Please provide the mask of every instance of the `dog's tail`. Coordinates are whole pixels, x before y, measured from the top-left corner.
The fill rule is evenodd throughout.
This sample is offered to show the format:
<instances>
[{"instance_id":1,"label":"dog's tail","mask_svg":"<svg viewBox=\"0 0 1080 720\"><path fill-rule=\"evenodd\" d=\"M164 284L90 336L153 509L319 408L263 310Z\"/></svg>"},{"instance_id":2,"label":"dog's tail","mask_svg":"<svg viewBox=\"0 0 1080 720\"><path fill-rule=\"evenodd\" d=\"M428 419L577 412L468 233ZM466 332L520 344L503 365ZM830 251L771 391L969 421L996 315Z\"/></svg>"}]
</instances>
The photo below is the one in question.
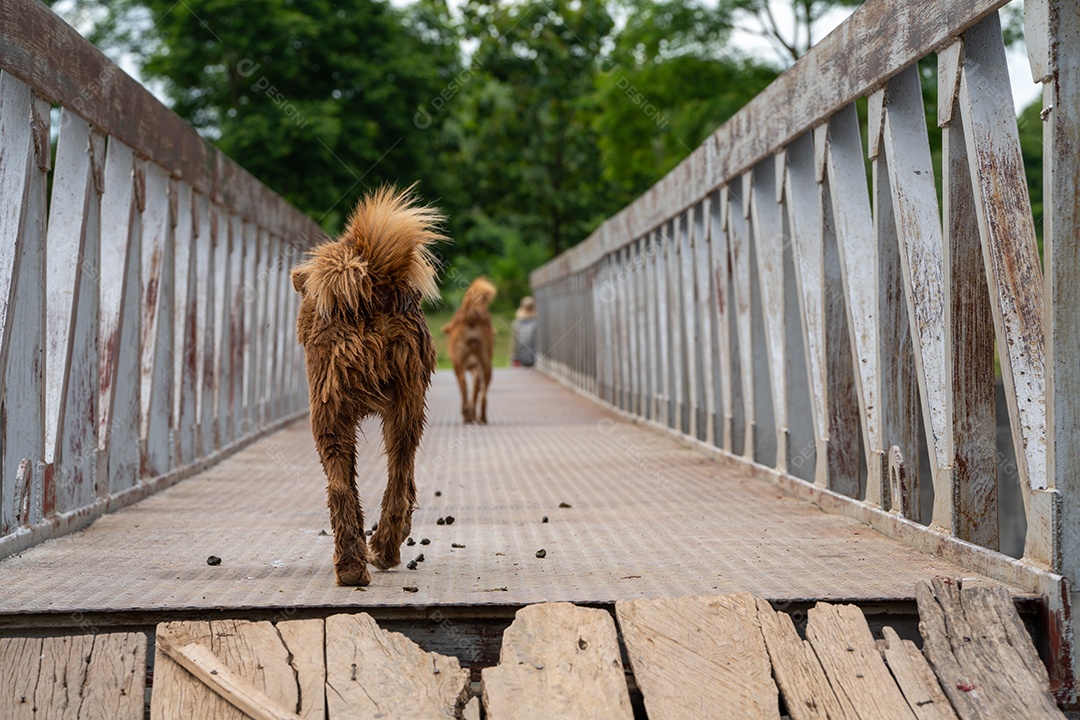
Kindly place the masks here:
<instances>
[{"instance_id":1,"label":"dog's tail","mask_svg":"<svg viewBox=\"0 0 1080 720\"><path fill-rule=\"evenodd\" d=\"M360 201L349 220L348 225L340 241L321 244L312 251L309 259L294 269L292 275L294 287L313 299L318 313L327 315L338 307L354 311L363 303L369 302L379 287L389 290L414 289L425 300L439 297L436 281L435 261L429 247L432 243L447 239L439 229L445 217L438 209L418 204L412 186L403 191L384 186Z\"/></svg>"},{"instance_id":2,"label":"dog's tail","mask_svg":"<svg viewBox=\"0 0 1080 720\"><path fill-rule=\"evenodd\" d=\"M455 326L462 324L469 324L477 322L483 322L488 320L487 311L489 306L496 296L497 292L496 287L485 277L479 277L470 284L465 293L460 307L449 323L440 330L444 334L449 334Z\"/></svg>"}]
</instances>

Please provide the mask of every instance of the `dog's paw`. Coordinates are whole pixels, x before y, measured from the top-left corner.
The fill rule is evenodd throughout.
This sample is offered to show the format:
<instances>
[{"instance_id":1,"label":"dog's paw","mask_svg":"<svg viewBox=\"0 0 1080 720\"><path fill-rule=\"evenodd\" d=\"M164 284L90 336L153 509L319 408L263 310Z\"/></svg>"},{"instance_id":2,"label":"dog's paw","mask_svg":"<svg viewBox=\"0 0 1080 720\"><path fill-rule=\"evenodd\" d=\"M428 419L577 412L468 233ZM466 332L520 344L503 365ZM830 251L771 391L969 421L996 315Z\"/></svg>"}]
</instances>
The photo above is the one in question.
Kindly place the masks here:
<instances>
[{"instance_id":1,"label":"dog's paw","mask_svg":"<svg viewBox=\"0 0 1080 720\"><path fill-rule=\"evenodd\" d=\"M344 586L365 586L369 585L371 581L371 577L367 567L367 563L363 561L350 561L338 563L335 567L335 573L337 584Z\"/></svg>"},{"instance_id":2,"label":"dog's paw","mask_svg":"<svg viewBox=\"0 0 1080 720\"><path fill-rule=\"evenodd\" d=\"M382 534L382 524L370 539L369 544L370 562L381 570L386 570L401 564L400 551L400 543L394 543L386 534Z\"/></svg>"}]
</instances>

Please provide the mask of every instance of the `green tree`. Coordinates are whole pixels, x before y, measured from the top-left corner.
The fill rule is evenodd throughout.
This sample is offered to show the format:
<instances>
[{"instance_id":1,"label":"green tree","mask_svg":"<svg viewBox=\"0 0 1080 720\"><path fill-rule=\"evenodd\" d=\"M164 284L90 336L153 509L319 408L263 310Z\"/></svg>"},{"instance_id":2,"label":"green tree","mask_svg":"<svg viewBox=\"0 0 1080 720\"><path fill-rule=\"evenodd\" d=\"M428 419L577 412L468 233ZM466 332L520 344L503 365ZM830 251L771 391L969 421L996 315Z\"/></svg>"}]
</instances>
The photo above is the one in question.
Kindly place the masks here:
<instances>
[{"instance_id":1,"label":"green tree","mask_svg":"<svg viewBox=\"0 0 1080 720\"><path fill-rule=\"evenodd\" d=\"M710 134L777 76L773 68L727 53L727 41L731 26L730 12L693 2L656 2L637 0L626 6L627 24L615 39L614 48L597 77L597 112L594 123L599 135L605 178L616 184L620 199L628 203L681 161Z\"/></svg>"},{"instance_id":2,"label":"green tree","mask_svg":"<svg viewBox=\"0 0 1080 720\"><path fill-rule=\"evenodd\" d=\"M439 132L414 124L415 109L439 95L460 71L457 37L450 25L444 0L424 0L403 11L379 0L248 0L242 6L228 0L116 0L81 0L81 7L98 6L105 13L96 24L93 40L111 49L135 54L144 79L161 82L174 110L257 177L318 220L332 233L364 190L385 182L409 184L420 179L422 193L430 197L442 191L432 158Z\"/></svg>"}]
</instances>

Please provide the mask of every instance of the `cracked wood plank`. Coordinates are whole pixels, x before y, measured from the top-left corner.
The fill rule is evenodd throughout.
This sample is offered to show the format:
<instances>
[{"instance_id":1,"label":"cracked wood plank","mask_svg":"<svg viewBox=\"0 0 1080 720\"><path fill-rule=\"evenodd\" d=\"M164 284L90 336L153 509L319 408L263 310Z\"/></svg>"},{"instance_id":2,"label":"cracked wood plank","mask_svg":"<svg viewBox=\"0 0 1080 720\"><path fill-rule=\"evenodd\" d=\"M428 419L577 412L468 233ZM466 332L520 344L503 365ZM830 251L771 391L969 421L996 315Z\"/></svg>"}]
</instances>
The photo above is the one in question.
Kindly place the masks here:
<instances>
[{"instance_id":1,"label":"cracked wood plank","mask_svg":"<svg viewBox=\"0 0 1080 720\"><path fill-rule=\"evenodd\" d=\"M960 718L986 720L1005 717L1044 718L1064 718L1049 691L1049 679L1007 591L1002 587L976 586L944 578L936 578L931 582L920 583L916 589L925 654Z\"/></svg>"},{"instance_id":2,"label":"cracked wood plank","mask_svg":"<svg viewBox=\"0 0 1080 720\"><path fill-rule=\"evenodd\" d=\"M504 632L499 665L482 670L483 703L488 720L548 717L572 720L631 719L633 715L614 622L609 614L602 610L577 607L569 603L540 603L518 610L512 625Z\"/></svg>"},{"instance_id":3,"label":"cracked wood plank","mask_svg":"<svg viewBox=\"0 0 1080 720\"><path fill-rule=\"evenodd\" d=\"M882 633L884 638L881 652L909 705L919 720L955 720L956 715L947 697L939 684L929 663L911 640L901 640L892 627L884 627Z\"/></svg>"},{"instance_id":4,"label":"cracked wood plank","mask_svg":"<svg viewBox=\"0 0 1080 720\"><path fill-rule=\"evenodd\" d=\"M0 676L0 699L7 707L0 706L0 717L12 719L48 717L57 720L142 720L145 689L146 637L138 633L116 633L112 634L37 638L0 638L0 664L5 670Z\"/></svg>"},{"instance_id":5,"label":"cracked wood plank","mask_svg":"<svg viewBox=\"0 0 1080 720\"><path fill-rule=\"evenodd\" d=\"M841 701L831 687L823 669L809 642L800 638L789 614L774 611L768 601L757 599L758 620L772 666L772 670L789 715L794 720L845 720L858 717L848 700Z\"/></svg>"},{"instance_id":6,"label":"cracked wood plank","mask_svg":"<svg viewBox=\"0 0 1080 720\"><path fill-rule=\"evenodd\" d=\"M324 634L324 623L320 618L310 620L295 620L279 622L276 626L280 639L288 651L299 693L298 706L298 714L305 720L322 720L325 716L325 689L326 675Z\"/></svg>"},{"instance_id":7,"label":"cracked wood plank","mask_svg":"<svg viewBox=\"0 0 1080 720\"><path fill-rule=\"evenodd\" d=\"M158 626L158 643L155 658L154 691L151 700L151 718L165 720L178 717L211 717L221 720L244 720L247 716L193 676L162 650L162 638L176 646L194 643L205 647L218 658L225 667L246 680L257 690L291 712L304 709L299 706L301 698L297 675L290 663L290 653L282 637L271 623L265 621L223 620L210 622L181 622L165 623Z\"/></svg>"},{"instance_id":8,"label":"cracked wood plank","mask_svg":"<svg viewBox=\"0 0 1080 720\"><path fill-rule=\"evenodd\" d=\"M641 690L649 717L655 720L686 718L779 718L778 693L771 674L769 658L758 621L755 599L747 593L730 595L621 601L616 604L616 613L636 682Z\"/></svg>"},{"instance_id":9,"label":"cracked wood plank","mask_svg":"<svg viewBox=\"0 0 1080 720\"><path fill-rule=\"evenodd\" d=\"M381 630L369 614L336 614L326 619L326 695L329 720L359 717L414 718L455 717L469 697L469 672L461 668L457 658L426 652L402 634Z\"/></svg>"},{"instance_id":10,"label":"cracked wood plank","mask_svg":"<svg viewBox=\"0 0 1080 720\"><path fill-rule=\"evenodd\" d=\"M861 610L855 605L835 605L819 602L808 613L809 618L806 635L824 670L831 686L842 704L849 705L854 711L854 717L870 720L912 720L916 718L882 658Z\"/></svg>"}]
</instances>

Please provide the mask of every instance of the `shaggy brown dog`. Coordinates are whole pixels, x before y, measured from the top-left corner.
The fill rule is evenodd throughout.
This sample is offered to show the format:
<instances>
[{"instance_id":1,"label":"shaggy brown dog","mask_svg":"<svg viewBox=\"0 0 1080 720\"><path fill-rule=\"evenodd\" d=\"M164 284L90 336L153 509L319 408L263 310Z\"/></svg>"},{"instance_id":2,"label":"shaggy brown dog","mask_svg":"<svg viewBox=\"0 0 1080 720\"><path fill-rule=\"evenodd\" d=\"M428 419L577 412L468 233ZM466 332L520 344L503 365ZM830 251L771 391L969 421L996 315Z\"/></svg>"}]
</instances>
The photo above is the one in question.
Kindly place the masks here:
<instances>
[{"instance_id":1,"label":"shaggy brown dog","mask_svg":"<svg viewBox=\"0 0 1080 720\"><path fill-rule=\"evenodd\" d=\"M462 304L449 323L441 329L448 337L448 353L452 362L462 397L462 415L465 423L477 422L486 425L486 401L492 373L492 360L494 344L494 332L488 307L496 295L496 289L487 279L482 277L475 280L466 291ZM470 400L466 372L473 373L473 388Z\"/></svg>"},{"instance_id":2,"label":"shaggy brown dog","mask_svg":"<svg viewBox=\"0 0 1080 720\"><path fill-rule=\"evenodd\" d=\"M342 237L312 249L309 259L292 270L293 287L302 295L297 326L298 341L304 346L309 387L312 432L328 481L328 501L335 544L334 561L337 583L344 585L367 585L370 581L368 562L383 570L400 564L400 546L409 533L416 502L414 459L425 421L425 397L438 357L421 308L421 299L437 297L434 262L427 245L446 238L436 229L444 218L438 210L417 205L410 189L402 192L385 187L359 202ZM359 421L372 414L380 414L388 467L388 480L377 530L365 544L363 513L356 488L356 434Z\"/></svg>"}]
</instances>

